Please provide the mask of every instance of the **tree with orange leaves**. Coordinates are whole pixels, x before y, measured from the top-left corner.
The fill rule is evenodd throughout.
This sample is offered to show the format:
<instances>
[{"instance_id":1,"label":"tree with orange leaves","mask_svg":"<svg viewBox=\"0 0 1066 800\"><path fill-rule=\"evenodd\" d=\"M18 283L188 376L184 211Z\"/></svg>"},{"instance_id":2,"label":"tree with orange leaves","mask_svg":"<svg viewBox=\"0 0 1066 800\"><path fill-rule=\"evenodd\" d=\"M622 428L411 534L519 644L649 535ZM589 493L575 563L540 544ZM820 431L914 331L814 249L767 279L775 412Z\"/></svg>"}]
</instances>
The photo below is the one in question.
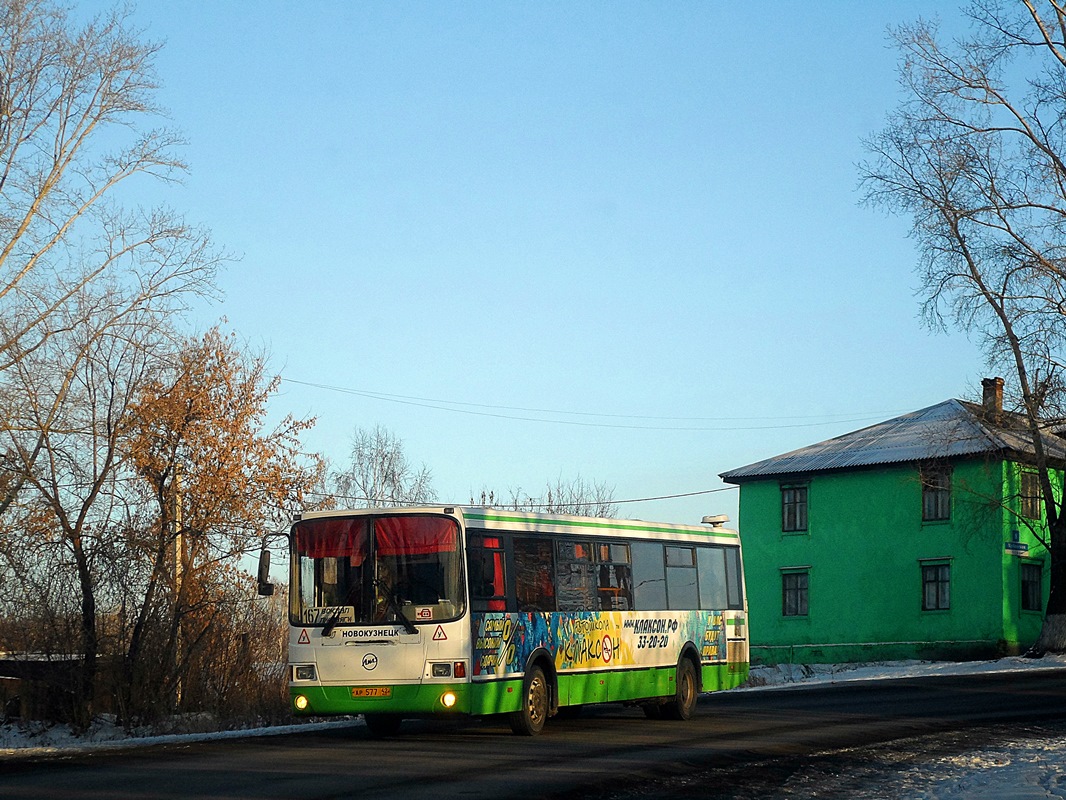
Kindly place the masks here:
<instances>
[{"instance_id":1,"label":"tree with orange leaves","mask_svg":"<svg viewBox=\"0 0 1066 800\"><path fill-rule=\"evenodd\" d=\"M173 364L146 384L131 409L126 435L129 458L150 499L154 520L136 544L149 568L139 589L140 605L128 634L123 685L127 713L166 709L179 696L183 669L216 628L226 626L227 607L233 600L233 588L247 581L239 560L263 543L264 531L280 529L294 512L307 508L305 493L319 482L324 467L318 456L303 454L298 436L315 422L287 416L271 429L266 426L267 404L281 378L268 376L265 357L247 355L234 338L215 328L184 344Z\"/></svg>"}]
</instances>

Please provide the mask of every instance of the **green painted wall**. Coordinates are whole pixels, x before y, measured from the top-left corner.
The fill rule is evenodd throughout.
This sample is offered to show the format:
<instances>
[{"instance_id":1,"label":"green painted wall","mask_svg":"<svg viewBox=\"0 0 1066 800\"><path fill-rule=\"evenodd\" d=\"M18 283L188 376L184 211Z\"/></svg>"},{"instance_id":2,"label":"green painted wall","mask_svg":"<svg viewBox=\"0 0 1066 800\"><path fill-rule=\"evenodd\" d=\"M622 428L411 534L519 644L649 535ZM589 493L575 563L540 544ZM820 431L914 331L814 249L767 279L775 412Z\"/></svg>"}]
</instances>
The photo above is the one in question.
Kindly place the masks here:
<instances>
[{"instance_id":1,"label":"green painted wall","mask_svg":"<svg viewBox=\"0 0 1066 800\"><path fill-rule=\"evenodd\" d=\"M1041 613L1021 610L1020 557L1004 548L1014 528L1020 528L1019 539L1030 546L1025 558L1045 563L1045 600L1047 555L1036 539L1016 522L1018 467L1009 462L974 459L954 463L950 521L922 522L919 472L915 464L808 476L808 531L800 533L782 533L780 480L747 481L741 485L739 527L743 537L753 663L833 663L882 659L975 657L1020 651L1030 644L1039 632ZM926 559L944 559L951 567L951 608L943 611L922 611L921 563ZM782 569L809 567L808 615L788 618L782 612Z\"/></svg>"},{"instance_id":2,"label":"green painted wall","mask_svg":"<svg viewBox=\"0 0 1066 800\"><path fill-rule=\"evenodd\" d=\"M1042 568L1041 610L1047 598L1049 587L1049 554L1027 526L1032 525L1042 532L1047 530L1043 519L1036 521L1027 521L1015 513L1005 513L1004 518L1006 541L1011 541L1016 530L1019 540L1028 546L1028 552L1004 556L1002 564L1003 583L1005 587L1002 610L1004 636L1008 642L1018 642L1017 650L1022 651L1037 639L1043 620L1043 611L1022 610L1021 605L1021 592L1020 571L1022 563L1040 563ZM1022 466L1005 462L1003 470L1005 495L1009 508L1016 512L1020 507L1019 501ZM1052 475L1054 489L1057 498L1061 498L1064 474L1056 471Z\"/></svg>"}]
</instances>

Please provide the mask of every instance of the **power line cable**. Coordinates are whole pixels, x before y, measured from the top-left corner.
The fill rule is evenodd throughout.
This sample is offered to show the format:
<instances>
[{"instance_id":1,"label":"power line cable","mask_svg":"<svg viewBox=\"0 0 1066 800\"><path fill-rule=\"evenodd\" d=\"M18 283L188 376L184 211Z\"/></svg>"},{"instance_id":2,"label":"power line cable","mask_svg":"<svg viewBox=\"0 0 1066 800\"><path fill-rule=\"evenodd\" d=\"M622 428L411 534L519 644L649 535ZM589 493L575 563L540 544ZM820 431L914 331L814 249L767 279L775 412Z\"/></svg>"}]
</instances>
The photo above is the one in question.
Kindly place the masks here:
<instances>
[{"instance_id":1,"label":"power line cable","mask_svg":"<svg viewBox=\"0 0 1066 800\"><path fill-rule=\"evenodd\" d=\"M763 419L812 419L814 416L756 417L684 417L629 415L505 406L406 396L305 381L283 377L284 382L372 399L454 413L547 424L561 424L574 426L619 429L671 431L685 432L769 430L816 427L835 424L843 424L882 419L887 412L814 422L772 425L736 426L694 426L630 425L624 424L521 416L473 409L502 409L511 411L574 416L599 417L611 419L640 419L686 421L739 421ZM451 406L467 406L461 408Z\"/></svg>"},{"instance_id":2,"label":"power line cable","mask_svg":"<svg viewBox=\"0 0 1066 800\"><path fill-rule=\"evenodd\" d=\"M726 486L715 489L687 492L656 496L618 500L586 501L561 503L561 505L576 506L588 506L604 504L611 505L616 505L683 498L737 490L738 486ZM337 500L360 502L388 504L396 504L392 498L373 498L357 496L333 494L322 492L307 492L306 494L321 497L330 497ZM414 505L466 506L470 503L444 503L434 500ZM522 503L522 508L543 508L548 507L549 503L539 502L532 503ZM413 505L409 502L402 505ZM560 505L559 502L551 505Z\"/></svg>"}]
</instances>

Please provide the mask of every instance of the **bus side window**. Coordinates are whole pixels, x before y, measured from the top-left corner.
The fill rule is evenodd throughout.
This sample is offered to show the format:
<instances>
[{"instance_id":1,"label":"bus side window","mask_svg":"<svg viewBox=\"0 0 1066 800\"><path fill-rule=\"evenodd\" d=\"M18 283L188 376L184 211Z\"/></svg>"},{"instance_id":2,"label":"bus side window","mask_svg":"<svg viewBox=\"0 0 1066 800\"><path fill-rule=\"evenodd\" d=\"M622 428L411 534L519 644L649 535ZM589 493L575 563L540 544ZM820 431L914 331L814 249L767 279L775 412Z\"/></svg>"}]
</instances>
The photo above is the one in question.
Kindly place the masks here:
<instances>
[{"instance_id":1,"label":"bus side window","mask_svg":"<svg viewBox=\"0 0 1066 800\"><path fill-rule=\"evenodd\" d=\"M699 579L699 590L700 608L706 610L723 610L729 607L727 592L726 561L726 549L720 546L698 547L697 555Z\"/></svg>"},{"instance_id":2,"label":"bus side window","mask_svg":"<svg viewBox=\"0 0 1066 800\"><path fill-rule=\"evenodd\" d=\"M633 541L631 545L632 565L633 606L635 610L650 611L667 609L666 579L664 553L664 548L661 543Z\"/></svg>"},{"instance_id":3,"label":"bus side window","mask_svg":"<svg viewBox=\"0 0 1066 800\"><path fill-rule=\"evenodd\" d=\"M669 608L673 610L686 610L699 608L695 547L668 546L666 552L667 593Z\"/></svg>"},{"instance_id":4,"label":"bus side window","mask_svg":"<svg viewBox=\"0 0 1066 800\"><path fill-rule=\"evenodd\" d=\"M597 590L599 597L598 608L602 610L631 610L633 606L632 575L629 544L598 544L597 549L598 577Z\"/></svg>"},{"instance_id":5,"label":"bus side window","mask_svg":"<svg viewBox=\"0 0 1066 800\"><path fill-rule=\"evenodd\" d=\"M518 607L518 611L556 611L554 579L554 563L552 541L546 539L514 538L514 551L515 589Z\"/></svg>"},{"instance_id":6,"label":"bus side window","mask_svg":"<svg viewBox=\"0 0 1066 800\"><path fill-rule=\"evenodd\" d=\"M561 611L583 611L598 608L598 604L592 556L593 552L590 543L570 540L557 541L556 560L557 609Z\"/></svg>"},{"instance_id":7,"label":"bus side window","mask_svg":"<svg viewBox=\"0 0 1066 800\"><path fill-rule=\"evenodd\" d=\"M728 603L729 609L743 609L743 599L742 584L743 578L740 560L740 549L736 547L727 547L725 551L726 559L726 580Z\"/></svg>"},{"instance_id":8,"label":"bus side window","mask_svg":"<svg viewBox=\"0 0 1066 800\"><path fill-rule=\"evenodd\" d=\"M498 537L486 536L473 536L470 541L469 564L471 602L473 611L505 611L505 575L504 568L505 560L502 540Z\"/></svg>"}]
</instances>

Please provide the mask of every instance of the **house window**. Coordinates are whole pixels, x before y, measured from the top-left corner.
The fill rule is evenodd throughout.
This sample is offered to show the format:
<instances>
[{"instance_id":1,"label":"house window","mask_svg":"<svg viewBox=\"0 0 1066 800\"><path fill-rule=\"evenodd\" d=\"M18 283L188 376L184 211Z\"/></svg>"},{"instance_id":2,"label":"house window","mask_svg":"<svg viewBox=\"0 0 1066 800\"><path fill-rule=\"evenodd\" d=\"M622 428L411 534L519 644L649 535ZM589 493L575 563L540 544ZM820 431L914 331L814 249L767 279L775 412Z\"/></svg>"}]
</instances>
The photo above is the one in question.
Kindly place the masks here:
<instances>
[{"instance_id":1,"label":"house window","mask_svg":"<svg viewBox=\"0 0 1066 800\"><path fill-rule=\"evenodd\" d=\"M951 513L951 473L950 468L940 467L926 467L921 470L922 496L922 521L934 521L949 520Z\"/></svg>"},{"instance_id":2,"label":"house window","mask_svg":"<svg viewBox=\"0 0 1066 800\"><path fill-rule=\"evenodd\" d=\"M1036 472L1022 471L1020 478L1020 514L1024 517L1031 519L1040 519L1042 514L1042 501L1039 477Z\"/></svg>"},{"instance_id":3,"label":"house window","mask_svg":"<svg viewBox=\"0 0 1066 800\"><path fill-rule=\"evenodd\" d=\"M809 570L804 569L800 570L790 570L782 572L782 614L787 617L802 616L808 616Z\"/></svg>"},{"instance_id":4,"label":"house window","mask_svg":"<svg viewBox=\"0 0 1066 800\"><path fill-rule=\"evenodd\" d=\"M781 485L782 509L782 531L787 532L802 532L808 530L808 485Z\"/></svg>"},{"instance_id":5,"label":"house window","mask_svg":"<svg viewBox=\"0 0 1066 800\"><path fill-rule=\"evenodd\" d=\"M921 564L922 588L922 611L945 610L950 609L950 565L946 563Z\"/></svg>"},{"instance_id":6,"label":"house window","mask_svg":"<svg viewBox=\"0 0 1066 800\"><path fill-rule=\"evenodd\" d=\"M1042 594L1042 563L1030 563L1022 562L1021 567L1021 609L1029 611L1043 611Z\"/></svg>"}]
</instances>

